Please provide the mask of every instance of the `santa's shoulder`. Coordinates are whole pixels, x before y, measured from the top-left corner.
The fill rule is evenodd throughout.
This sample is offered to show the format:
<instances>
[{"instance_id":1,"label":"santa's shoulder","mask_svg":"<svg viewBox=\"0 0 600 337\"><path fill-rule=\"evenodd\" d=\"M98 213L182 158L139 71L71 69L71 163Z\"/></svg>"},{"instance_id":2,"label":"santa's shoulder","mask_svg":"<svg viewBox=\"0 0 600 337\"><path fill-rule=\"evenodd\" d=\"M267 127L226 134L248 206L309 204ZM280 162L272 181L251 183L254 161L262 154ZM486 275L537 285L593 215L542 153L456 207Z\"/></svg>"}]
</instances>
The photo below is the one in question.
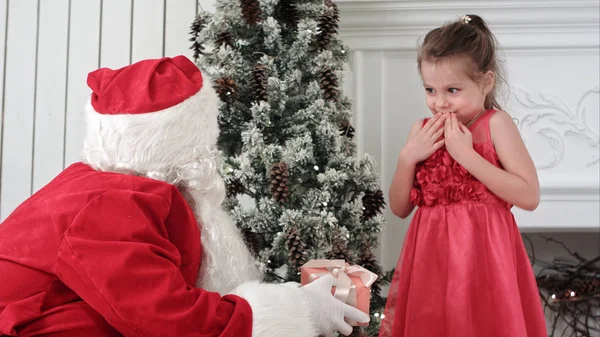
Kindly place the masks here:
<instances>
[{"instance_id":1,"label":"santa's shoulder","mask_svg":"<svg viewBox=\"0 0 600 337\"><path fill-rule=\"evenodd\" d=\"M106 191L116 191L156 195L157 197L164 198L166 202L170 204L173 198L181 198L181 194L174 185L158 180L125 172L101 171L81 162L77 162L69 166L59 174L39 192L49 192L43 190L50 190L58 194L76 194L83 193L92 195L102 193Z\"/></svg>"}]
</instances>

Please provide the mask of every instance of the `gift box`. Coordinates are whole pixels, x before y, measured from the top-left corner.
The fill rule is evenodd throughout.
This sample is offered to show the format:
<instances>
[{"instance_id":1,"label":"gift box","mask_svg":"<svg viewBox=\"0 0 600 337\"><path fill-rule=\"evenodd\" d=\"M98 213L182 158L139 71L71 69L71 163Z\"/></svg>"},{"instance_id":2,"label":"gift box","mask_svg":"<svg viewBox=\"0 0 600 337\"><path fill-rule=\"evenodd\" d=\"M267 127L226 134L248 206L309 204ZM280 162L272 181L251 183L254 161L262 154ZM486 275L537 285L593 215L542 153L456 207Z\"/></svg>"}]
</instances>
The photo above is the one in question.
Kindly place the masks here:
<instances>
[{"instance_id":1,"label":"gift box","mask_svg":"<svg viewBox=\"0 0 600 337\"><path fill-rule=\"evenodd\" d=\"M369 308L370 304L370 288L377 278L376 274L360 266L354 265L350 265L343 260L310 260L301 267L301 284L305 285L325 275L330 274L337 279L337 285L332 288L332 294L338 299L345 303L357 308L365 313L370 314ZM353 326L367 326L369 323L359 323L355 321L347 320L348 323Z\"/></svg>"}]
</instances>

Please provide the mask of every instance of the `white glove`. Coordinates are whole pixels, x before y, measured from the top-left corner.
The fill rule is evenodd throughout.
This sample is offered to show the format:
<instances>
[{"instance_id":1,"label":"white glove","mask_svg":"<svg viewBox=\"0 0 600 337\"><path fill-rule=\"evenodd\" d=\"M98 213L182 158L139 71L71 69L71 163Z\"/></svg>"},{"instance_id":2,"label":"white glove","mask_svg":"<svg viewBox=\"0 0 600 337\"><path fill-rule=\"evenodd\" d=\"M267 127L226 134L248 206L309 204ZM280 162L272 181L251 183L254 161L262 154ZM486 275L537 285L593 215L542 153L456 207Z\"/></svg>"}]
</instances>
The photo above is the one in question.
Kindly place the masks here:
<instances>
[{"instance_id":1,"label":"white glove","mask_svg":"<svg viewBox=\"0 0 600 337\"><path fill-rule=\"evenodd\" d=\"M352 333L353 328L343 319L346 318L362 323L366 323L370 321L370 316L358 309L344 303L333 296L330 289L335 285L335 279L330 275L326 275L300 288L306 294L311 311L311 316L315 325L323 335L328 336L337 331L346 336Z\"/></svg>"}]
</instances>

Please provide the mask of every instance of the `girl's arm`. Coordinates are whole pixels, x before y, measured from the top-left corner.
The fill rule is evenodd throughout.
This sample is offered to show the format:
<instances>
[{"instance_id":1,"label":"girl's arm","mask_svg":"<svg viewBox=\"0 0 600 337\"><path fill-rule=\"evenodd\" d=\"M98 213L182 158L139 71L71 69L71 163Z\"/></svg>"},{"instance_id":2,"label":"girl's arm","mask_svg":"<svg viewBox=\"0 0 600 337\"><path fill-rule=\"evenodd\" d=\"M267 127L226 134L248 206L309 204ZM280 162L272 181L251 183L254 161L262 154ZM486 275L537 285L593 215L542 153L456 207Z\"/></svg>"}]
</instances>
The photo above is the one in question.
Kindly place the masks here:
<instances>
[{"instance_id":1,"label":"girl's arm","mask_svg":"<svg viewBox=\"0 0 600 337\"><path fill-rule=\"evenodd\" d=\"M457 161L468 171L499 197L520 208L532 211L536 209L539 204L540 198L539 183L535 166L526 148L519 132L511 117L505 111L496 111L490 119L490 133L499 159L504 169L499 168L489 162L474 151L467 152L464 158Z\"/></svg>"},{"instance_id":2,"label":"girl's arm","mask_svg":"<svg viewBox=\"0 0 600 337\"><path fill-rule=\"evenodd\" d=\"M405 147L400 153L398 159L396 168L389 191L389 198L390 208L393 214L403 219L407 217L411 213L414 208L414 204L410 200L410 192L414 184L416 162L410 159ZM423 120L421 118L412 125L407 138L407 143L419 132L423 124Z\"/></svg>"}]
</instances>

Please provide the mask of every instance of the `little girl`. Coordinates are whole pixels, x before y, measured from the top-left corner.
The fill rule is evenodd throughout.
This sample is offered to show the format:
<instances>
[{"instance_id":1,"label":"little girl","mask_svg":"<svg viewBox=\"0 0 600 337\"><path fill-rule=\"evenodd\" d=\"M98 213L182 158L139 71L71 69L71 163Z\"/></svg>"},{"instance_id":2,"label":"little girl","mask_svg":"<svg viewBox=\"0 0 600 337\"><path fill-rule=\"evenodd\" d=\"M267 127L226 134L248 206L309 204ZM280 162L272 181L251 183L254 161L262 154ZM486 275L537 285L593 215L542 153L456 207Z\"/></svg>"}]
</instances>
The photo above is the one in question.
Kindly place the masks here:
<instances>
[{"instance_id":1,"label":"little girl","mask_svg":"<svg viewBox=\"0 0 600 337\"><path fill-rule=\"evenodd\" d=\"M404 219L418 206L407 234L390 291L380 333L381 337L547 337L541 302L530 263L510 208L514 205L525 210L535 210L539 202L539 185L536 170L529 154L511 117L501 109L496 100L496 90L499 78L495 39L483 19L475 15L467 15L454 22L433 30L427 34L419 51L418 66L426 93L426 103L434 117L414 123L409 133L407 143L400 153L390 190L389 200L392 212Z\"/></svg>"}]
</instances>

